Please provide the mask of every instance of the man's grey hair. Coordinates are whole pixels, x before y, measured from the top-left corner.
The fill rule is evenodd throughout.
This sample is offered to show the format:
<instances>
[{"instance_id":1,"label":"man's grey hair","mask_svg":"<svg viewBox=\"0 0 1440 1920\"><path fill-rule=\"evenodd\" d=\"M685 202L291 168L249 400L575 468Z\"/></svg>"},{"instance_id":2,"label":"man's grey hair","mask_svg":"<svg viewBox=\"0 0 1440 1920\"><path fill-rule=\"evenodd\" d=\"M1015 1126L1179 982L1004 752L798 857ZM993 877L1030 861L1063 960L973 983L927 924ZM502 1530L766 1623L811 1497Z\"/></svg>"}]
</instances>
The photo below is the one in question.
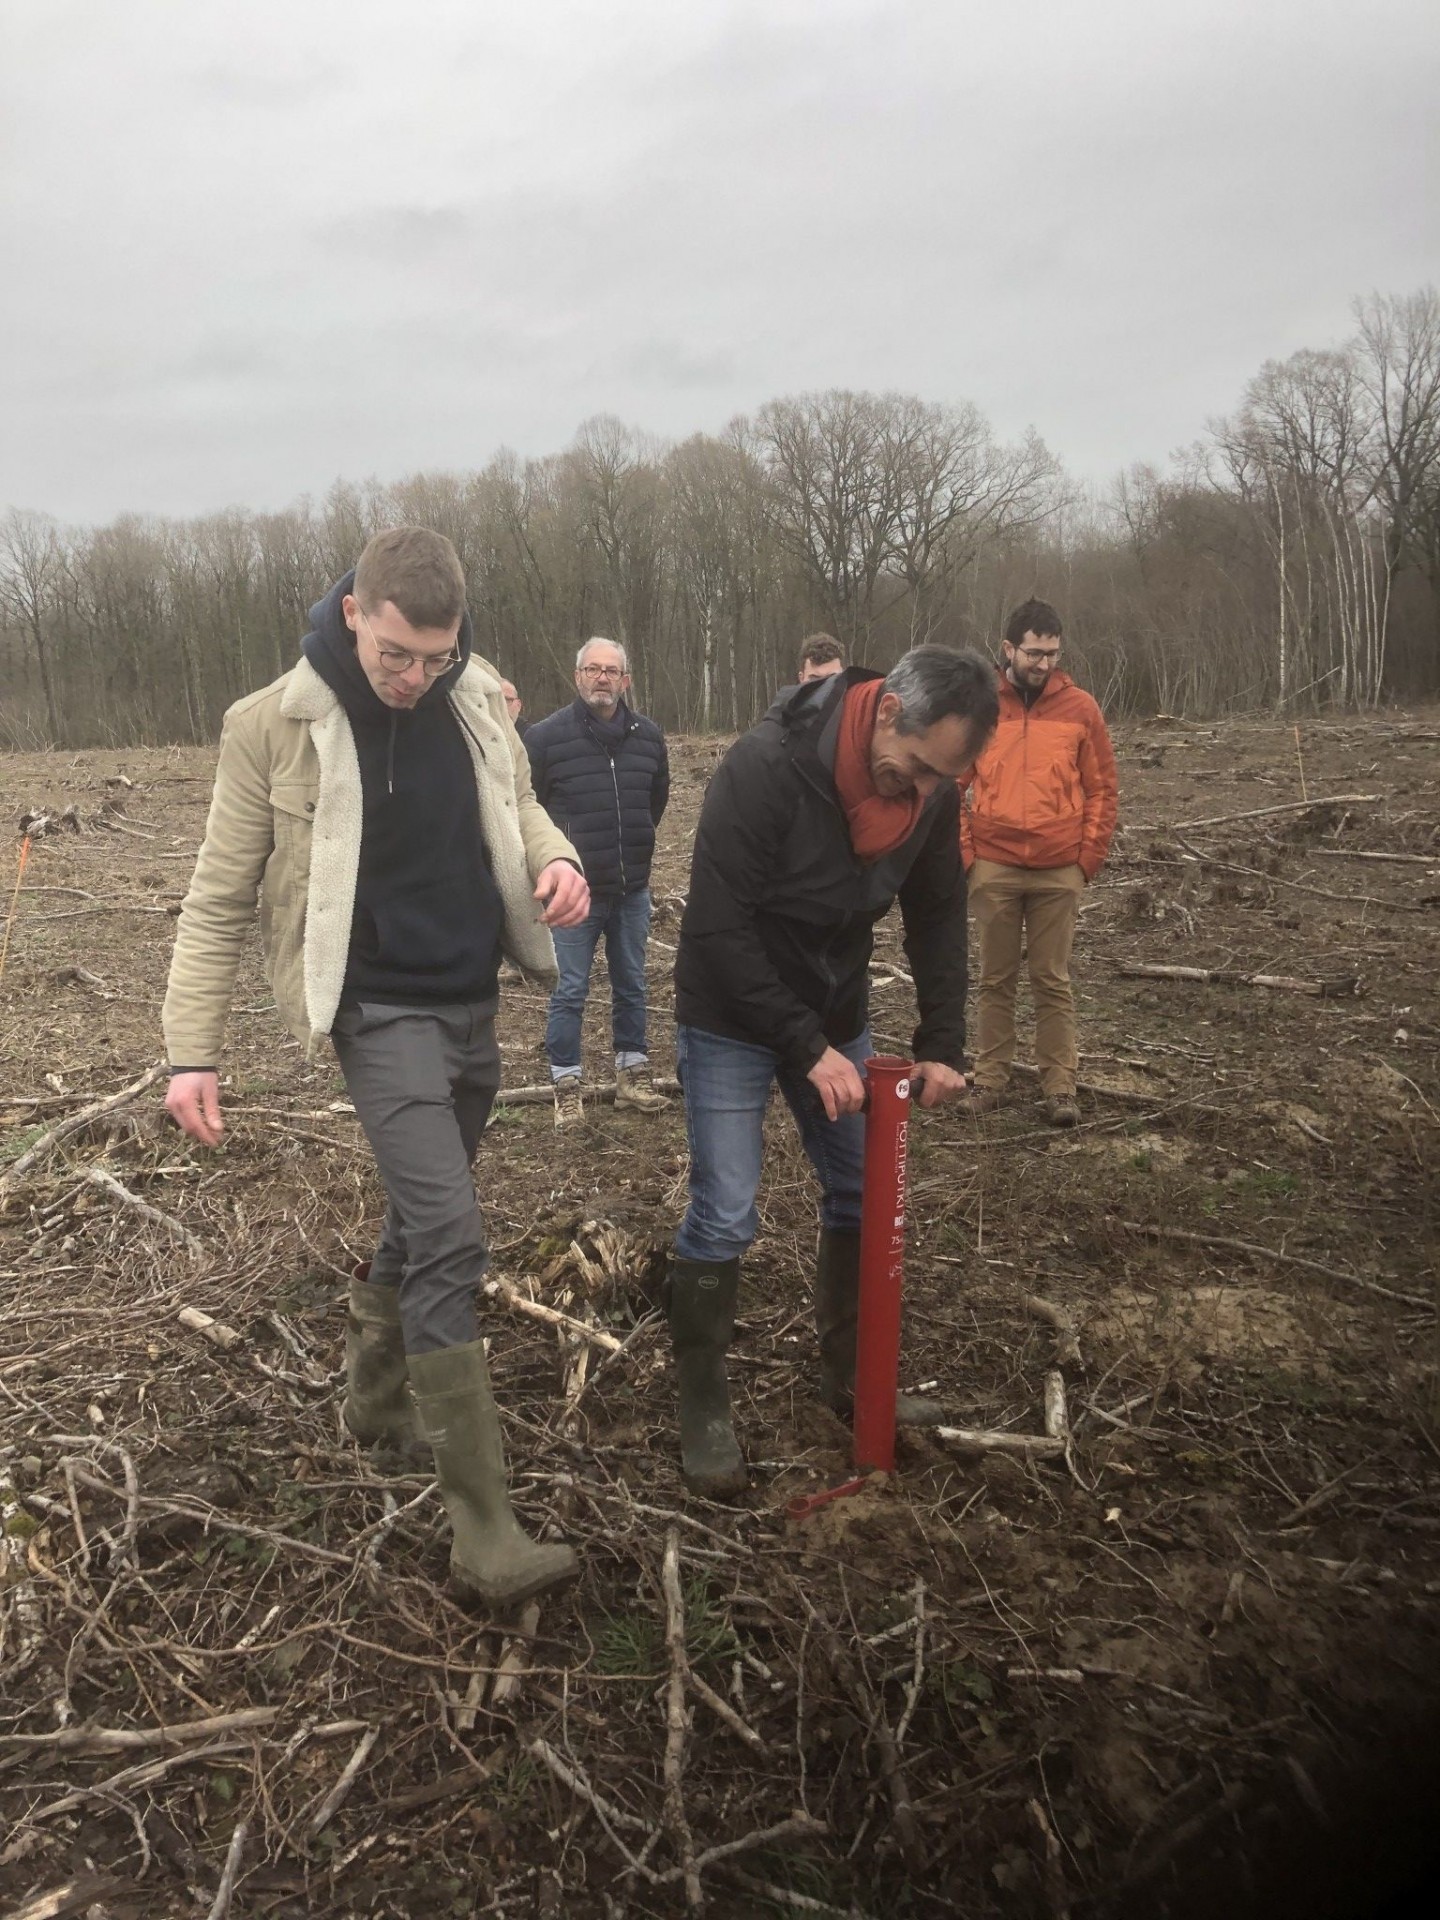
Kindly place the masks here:
<instances>
[{"instance_id":1,"label":"man's grey hair","mask_svg":"<svg viewBox=\"0 0 1440 1920\"><path fill-rule=\"evenodd\" d=\"M600 646L610 647L620 653L623 673L628 674L628 657L624 646L603 636L592 636L577 650L576 665L577 670L585 664L587 654L593 647Z\"/></svg>"},{"instance_id":2,"label":"man's grey hair","mask_svg":"<svg viewBox=\"0 0 1440 1920\"><path fill-rule=\"evenodd\" d=\"M895 722L898 733L909 735L924 731L952 715L967 720L982 741L993 731L999 718L995 667L974 650L956 650L929 643L908 651L885 678L884 691L898 696L902 709Z\"/></svg>"}]
</instances>

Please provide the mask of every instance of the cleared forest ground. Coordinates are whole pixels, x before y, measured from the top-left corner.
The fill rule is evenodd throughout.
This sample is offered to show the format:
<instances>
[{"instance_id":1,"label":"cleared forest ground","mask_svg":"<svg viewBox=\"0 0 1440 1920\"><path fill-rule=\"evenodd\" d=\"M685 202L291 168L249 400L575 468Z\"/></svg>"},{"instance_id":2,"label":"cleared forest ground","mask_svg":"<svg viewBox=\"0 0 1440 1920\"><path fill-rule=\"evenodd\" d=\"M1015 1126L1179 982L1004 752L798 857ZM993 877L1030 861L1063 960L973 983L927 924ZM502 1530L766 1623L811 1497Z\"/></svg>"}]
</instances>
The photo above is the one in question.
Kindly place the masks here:
<instances>
[{"instance_id":1,"label":"cleared forest ground","mask_svg":"<svg viewBox=\"0 0 1440 1920\"><path fill-rule=\"evenodd\" d=\"M1360 1913L1431 1835L1440 1698L1440 1433L1435 1417L1434 1259L1440 1107L1440 716L1390 713L1301 726L1305 792L1373 797L1196 825L1301 799L1294 731L1274 722L1140 723L1118 729L1124 833L1084 907L1077 950L1085 1124L1069 1136L1044 1127L1029 1082L989 1121L918 1115L911 1127L911 1238L903 1384L931 1383L961 1427L1041 1434L1045 1374L1061 1364L1074 1436L1067 1460L1037 1461L906 1439L896 1476L795 1523L785 1502L846 1476L846 1433L814 1398L808 1298L814 1199L786 1114L775 1113L761 1237L748 1264L732 1376L755 1488L739 1507L705 1506L681 1489L657 1278L686 1183L680 1107L654 1122L595 1103L588 1126L557 1136L544 1104L502 1107L477 1163L500 1278L596 1329L598 1344L491 1298L486 1318L521 1510L582 1547L585 1577L515 1640L445 1599L446 1527L427 1478L382 1480L337 1425L344 1277L377 1225L381 1196L332 1059L307 1068L279 1028L252 956L231 1026L228 1144L209 1156L164 1129L153 1087L26 1163L49 1129L152 1065L175 908L203 827L212 755L193 749L0 758L0 816L76 805L81 826L34 843L0 994L0 1634L0 1908L81 1880L59 1915L662 1915L686 1911L686 1851L715 1914ZM663 827L652 966L657 1068L672 1071L669 970L693 820L719 745L676 742L674 803ZM666 1543L677 1556L691 1723L667 1776ZM542 1081L543 995L506 988L500 1020L508 1087ZM895 927L877 948L873 1027L902 1048L914 1016ZM1279 977L1326 990L1123 975L1137 963ZM1079 1361L1024 1303L1031 1294L1074 1318ZM603 978L587 1026L591 1078L606 1078ZM235 1332L224 1349L176 1318L189 1307Z\"/></svg>"}]
</instances>

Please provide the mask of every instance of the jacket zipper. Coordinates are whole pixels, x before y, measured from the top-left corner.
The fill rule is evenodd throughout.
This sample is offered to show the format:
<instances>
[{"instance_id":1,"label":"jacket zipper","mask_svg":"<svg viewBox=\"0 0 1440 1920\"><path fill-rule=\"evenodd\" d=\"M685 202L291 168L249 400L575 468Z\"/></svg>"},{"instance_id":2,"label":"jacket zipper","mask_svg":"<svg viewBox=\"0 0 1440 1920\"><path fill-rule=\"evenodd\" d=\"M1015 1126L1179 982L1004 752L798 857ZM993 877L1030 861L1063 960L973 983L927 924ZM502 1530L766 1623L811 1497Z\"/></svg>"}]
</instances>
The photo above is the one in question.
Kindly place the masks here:
<instances>
[{"instance_id":1,"label":"jacket zipper","mask_svg":"<svg viewBox=\"0 0 1440 1920\"><path fill-rule=\"evenodd\" d=\"M828 944L820 950L820 960L823 974L826 984L826 990L821 1013L822 1022L833 1008L838 984L831 962L830 948ZM848 923L848 916L842 924L841 932Z\"/></svg>"},{"instance_id":2,"label":"jacket zipper","mask_svg":"<svg viewBox=\"0 0 1440 1920\"><path fill-rule=\"evenodd\" d=\"M627 890L623 846L623 818L618 787L618 777L614 752L608 752L612 776L612 787L614 792L617 827L617 854L619 865L622 896Z\"/></svg>"},{"instance_id":3,"label":"jacket zipper","mask_svg":"<svg viewBox=\"0 0 1440 1920\"><path fill-rule=\"evenodd\" d=\"M626 877L623 850L623 823L615 762L612 754L610 760L617 821L617 846L622 894L626 892Z\"/></svg>"},{"instance_id":4,"label":"jacket zipper","mask_svg":"<svg viewBox=\"0 0 1440 1920\"><path fill-rule=\"evenodd\" d=\"M820 1015L822 1020L833 1008L838 990L838 981L831 962L833 941L838 941L846 932L854 916L846 912L832 939L818 950L817 957L827 987ZM845 819L844 811L832 786L823 785L801 758L795 757L792 749L791 763L799 775L840 818L843 828ZM851 848L852 869L858 873L863 865Z\"/></svg>"}]
</instances>

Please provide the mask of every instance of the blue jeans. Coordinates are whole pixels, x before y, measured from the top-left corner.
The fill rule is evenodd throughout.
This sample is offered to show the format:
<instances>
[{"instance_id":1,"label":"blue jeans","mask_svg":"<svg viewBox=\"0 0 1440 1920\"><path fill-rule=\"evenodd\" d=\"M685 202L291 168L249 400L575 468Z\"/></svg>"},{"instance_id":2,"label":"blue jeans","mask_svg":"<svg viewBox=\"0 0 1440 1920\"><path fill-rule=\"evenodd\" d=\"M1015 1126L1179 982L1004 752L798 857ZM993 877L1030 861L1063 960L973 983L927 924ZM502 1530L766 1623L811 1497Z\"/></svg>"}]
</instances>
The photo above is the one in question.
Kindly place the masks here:
<instances>
[{"instance_id":1,"label":"blue jeans","mask_svg":"<svg viewBox=\"0 0 1440 1920\"><path fill-rule=\"evenodd\" d=\"M634 1066L647 1059L645 962L651 915L651 897L645 888L621 897L593 900L590 915L579 926L552 930L560 977L549 1004L545 1044L553 1076L580 1072L582 1020L596 948L603 934L611 986L613 1042L619 1065Z\"/></svg>"},{"instance_id":2,"label":"blue jeans","mask_svg":"<svg viewBox=\"0 0 1440 1920\"><path fill-rule=\"evenodd\" d=\"M828 1121L818 1094L806 1075L788 1066L771 1050L683 1025L677 1029L677 1057L684 1098L690 1158L690 1202L675 1243L681 1259L720 1262L743 1254L755 1237L759 1222L755 1201L762 1167L764 1116L771 1086L776 1081L798 1124L802 1143L822 1186L821 1220L826 1229L859 1232L863 1186L864 1118L860 1113ZM860 1070L872 1047L868 1031L838 1050Z\"/></svg>"}]
</instances>

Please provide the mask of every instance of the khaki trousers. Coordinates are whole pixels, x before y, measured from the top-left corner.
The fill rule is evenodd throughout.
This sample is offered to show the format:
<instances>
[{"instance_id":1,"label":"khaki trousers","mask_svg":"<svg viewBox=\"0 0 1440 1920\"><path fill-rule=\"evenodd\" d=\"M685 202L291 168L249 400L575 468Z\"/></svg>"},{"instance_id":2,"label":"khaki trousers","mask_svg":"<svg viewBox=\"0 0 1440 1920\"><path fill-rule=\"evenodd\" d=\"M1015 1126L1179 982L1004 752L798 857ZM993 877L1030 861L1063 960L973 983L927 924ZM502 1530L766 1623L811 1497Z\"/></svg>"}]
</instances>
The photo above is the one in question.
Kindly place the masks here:
<instances>
[{"instance_id":1,"label":"khaki trousers","mask_svg":"<svg viewBox=\"0 0 1440 1920\"><path fill-rule=\"evenodd\" d=\"M976 859L969 874L969 900L978 930L981 968L974 1077L981 1090L1003 1090L1009 1079L1016 1046L1015 999L1024 936L1035 1014L1035 1059L1044 1095L1074 1095L1078 1062L1074 1003L1069 971L1073 939L1085 878L1079 864L1050 869L1030 869Z\"/></svg>"}]
</instances>

